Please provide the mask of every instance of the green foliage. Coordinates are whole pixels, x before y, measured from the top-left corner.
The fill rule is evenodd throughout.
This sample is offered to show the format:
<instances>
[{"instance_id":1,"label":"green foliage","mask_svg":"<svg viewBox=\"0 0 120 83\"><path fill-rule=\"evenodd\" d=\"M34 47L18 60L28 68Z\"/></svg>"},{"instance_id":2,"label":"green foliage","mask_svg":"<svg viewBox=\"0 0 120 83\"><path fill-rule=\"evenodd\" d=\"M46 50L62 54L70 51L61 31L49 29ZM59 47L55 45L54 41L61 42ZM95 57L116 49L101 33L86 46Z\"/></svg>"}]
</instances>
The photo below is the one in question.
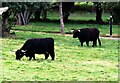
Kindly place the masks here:
<instances>
[{"instance_id":1,"label":"green foliage","mask_svg":"<svg viewBox=\"0 0 120 83\"><path fill-rule=\"evenodd\" d=\"M40 13L41 13L42 10L43 12L42 11L43 15L44 16L45 16L44 12L48 9L50 9L52 5L51 6L51 2L6 2L2 3L3 8L4 6L8 6L9 8L9 9L5 15L5 12L3 16L9 16L7 18L8 20L10 15L14 16L13 17L12 19L16 19L16 22L14 22L18 25L25 25L29 23L30 18L33 13L36 13L36 11ZM40 17L41 16L37 17L39 20ZM11 13L8 15L9 11Z\"/></svg>"},{"instance_id":2,"label":"green foliage","mask_svg":"<svg viewBox=\"0 0 120 83\"><path fill-rule=\"evenodd\" d=\"M120 11L120 2L110 2L106 4L108 9L109 9L110 12L113 17L113 19L114 23L119 24L120 22L120 14L119 16L120 12L119 9Z\"/></svg>"},{"instance_id":3,"label":"green foliage","mask_svg":"<svg viewBox=\"0 0 120 83\"><path fill-rule=\"evenodd\" d=\"M78 11L91 12L93 8L93 3L91 2L75 2L74 10L72 11Z\"/></svg>"},{"instance_id":4,"label":"green foliage","mask_svg":"<svg viewBox=\"0 0 120 83\"><path fill-rule=\"evenodd\" d=\"M87 5L85 6L90 5L92 6L93 4L93 2L75 2L75 5L80 5L78 6L83 5Z\"/></svg>"},{"instance_id":5,"label":"green foliage","mask_svg":"<svg viewBox=\"0 0 120 83\"><path fill-rule=\"evenodd\" d=\"M48 2L5 2L1 4L3 5L1 6L8 6L9 8L10 9L11 9L13 13L23 12L24 10L33 11L39 9L46 9L50 8L50 4L52 3Z\"/></svg>"}]
</instances>

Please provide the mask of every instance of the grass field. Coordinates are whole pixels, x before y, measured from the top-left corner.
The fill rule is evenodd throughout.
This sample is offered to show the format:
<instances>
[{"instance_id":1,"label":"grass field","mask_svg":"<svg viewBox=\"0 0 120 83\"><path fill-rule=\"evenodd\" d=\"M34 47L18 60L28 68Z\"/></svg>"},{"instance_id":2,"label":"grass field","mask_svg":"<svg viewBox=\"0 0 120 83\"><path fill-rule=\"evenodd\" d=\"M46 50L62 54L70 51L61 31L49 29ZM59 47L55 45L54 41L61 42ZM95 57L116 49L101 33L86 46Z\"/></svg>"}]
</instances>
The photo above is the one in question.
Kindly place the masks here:
<instances>
[{"instance_id":1,"label":"grass field","mask_svg":"<svg viewBox=\"0 0 120 83\"><path fill-rule=\"evenodd\" d=\"M118 66L117 68L118 62L118 41L114 40L106 40L102 39L102 47L98 47L92 48L91 46L87 48L85 44L84 47L80 47L79 42L77 39L73 39L70 37L66 37L58 35L46 33L22 32L16 32L17 38L13 39L7 39L9 38L2 39L2 42L3 46L2 51L3 59L1 60L0 61L2 64L2 71L1 80L8 80L25 81L32 80L30 81L41 80L56 80L54 81L61 80L74 80L84 81L88 80L97 81L117 81L118 77ZM42 37L53 37L55 40L55 52L56 56L55 61L51 61L51 60L50 56L48 60L44 60L44 55L36 55L36 61L27 61L29 60L25 57L20 61L16 61L15 58L15 54L9 50L11 49L15 50L21 47L25 41L29 38L37 38Z\"/></svg>"},{"instance_id":2,"label":"grass field","mask_svg":"<svg viewBox=\"0 0 120 83\"><path fill-rule=\"evenodd\" d=\"M98 28L100 31L100 35L105 35L110 33L110 25L108 24L104 25L103 23L103 25L95 24L85 23L81 23L82 21L95 20L95 15L94 11L93 13L77 12L74 12L76 13L71 13L69 17L70 22L65 23L65 32L67 33L71 33L70 30L73 29L87 28L90 27L88 28L94 27ZM49 32L53 33L55 32L59 33L61 30L59 20L59 16L60 18L59 12L54 12L54 16L52 12L49 12L48 16L47 16L50 21L46 22L45 21L35 22L30 22L30 24L26 26L17 26L14 28L12 29L17 30L29 31L38 32L46 32L51 33ZM113 25L112 29L112 33L115 34L120 35L118 32L120 32L120 28L119 30L120 26L118 25ZM106 13L104 13L102 18L103 18L104 21L106 21L106 19L109 19L110 14Z\"/></svg>"},{"instance_id":3,"label":"grass field","mask_svg":"<svg viewBox=\"0 0 120 83\"><path fill-rule=\"evenodd\" d=\"M71 13L69 17L69 20L80 20L84 21L89 20L95 20L96 18L96 13L94 12L90 12L92 13L88 12L79 11L75 11ZM53 12L48 12L48 16L46 16L50 19L54 19L53 20L61 18L60 17L59 11L56 12L55 11L53 16ZM102 16L103 21L108 21L106 20L110 19L110 14L108 13L103 13Z\"/></svg>"},{"instance_id":4,"label":"grass field","mask_svg":"<svg viewBox=\"0 0 120 83\"><path fill-rule=\"evenodd\" d=\"M87 47L85 43L84 46L85 47L81 47L79 42L78 39L73 39L72 36L63 36L55 34L49 32L60 32L60 28L59 23L49 22L32 22L28 25L24 26L16 26L13 30L16 34L16 36L11 38L4 38L0 39L0 45L2 45L2 55L0 59L0 64L1 70L0 81L4 80L5 81L67 81L117 81L118 79L118 40L113 40L101 39L102 45L101 47L98 46L93 48L91 45L93 44L91 43L90 42L90 47ZM42 54L40 55L36 54L36 60L34 61L28 61L28 57L24 57L19 61L15 60L15 56L14 52L9 51L12 50L16 50L20 48L28 38L41 38L45 37L53 37L55 41L55 52L56 58L55 56L55 61L52 61L50 56L47 60L44 60L44 55ZM101 36L103 34L109 34L109 25L86 24L75 24L67 23L65 26L65 32L70 32L70 29L76 28L76 29L84 27L93 27L95 26L99 28L101 32ZM113 31L114 35L118 33L118 27L120 26L114 25Z\"/></svg>"}]
</instances>

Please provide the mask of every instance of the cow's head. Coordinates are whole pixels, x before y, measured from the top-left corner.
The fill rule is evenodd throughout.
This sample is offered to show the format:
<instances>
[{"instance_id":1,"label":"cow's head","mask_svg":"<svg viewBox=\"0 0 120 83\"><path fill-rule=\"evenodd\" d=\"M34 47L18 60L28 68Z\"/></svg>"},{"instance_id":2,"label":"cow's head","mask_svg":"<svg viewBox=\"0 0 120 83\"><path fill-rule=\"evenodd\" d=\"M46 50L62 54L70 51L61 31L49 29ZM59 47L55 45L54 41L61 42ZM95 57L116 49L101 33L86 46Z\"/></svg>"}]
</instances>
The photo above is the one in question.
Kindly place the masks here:
<instances>
[{"instance_id":1,"label":"cow's head","mask_svg":"<svg viewBox=\"0 0 120 83\"><path fill-rule=\"evenodd\" d=\"M19 60L25 55L26 51L22 50L18 50L15 52L16 56L16 60Z\"/></svg>"},{"instance_id":2,"label":"cow's head","mask_svg":"<svg viewBox=\"0 0 120 83\"><path fill-rule=\"evenodd\" d=\"M73 31L73 38L77 38L80 32L80 30L71 30L72 33Z\"/></svg>"}]
</instances>

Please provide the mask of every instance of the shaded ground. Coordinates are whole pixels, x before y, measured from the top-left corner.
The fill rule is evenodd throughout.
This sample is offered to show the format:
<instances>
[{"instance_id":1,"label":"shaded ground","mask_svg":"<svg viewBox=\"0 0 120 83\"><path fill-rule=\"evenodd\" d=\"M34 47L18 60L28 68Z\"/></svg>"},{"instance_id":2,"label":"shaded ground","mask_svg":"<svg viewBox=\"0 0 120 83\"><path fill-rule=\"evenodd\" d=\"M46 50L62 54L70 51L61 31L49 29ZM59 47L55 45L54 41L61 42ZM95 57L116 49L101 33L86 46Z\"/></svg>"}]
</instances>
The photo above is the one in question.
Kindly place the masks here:
<instances>
[{"instance_id":1,"label":"shaded ground","mask_svg":"<svg viewBox=\"0 0 120 83\"><path fill-rule=\"evenodd\" d=\"M66 23L81 24L100 24L94 20L75 20L69 19ZM58 19L53 19L55 20L48 19L44 20L40 19L39 20L31 19L30 22L39 22L37 21L44 22L49 22L56 23L60 23L60 20ZM109 24L109 22L108 21L104 21L101 25Z\"/></svg>"}]
</instances>

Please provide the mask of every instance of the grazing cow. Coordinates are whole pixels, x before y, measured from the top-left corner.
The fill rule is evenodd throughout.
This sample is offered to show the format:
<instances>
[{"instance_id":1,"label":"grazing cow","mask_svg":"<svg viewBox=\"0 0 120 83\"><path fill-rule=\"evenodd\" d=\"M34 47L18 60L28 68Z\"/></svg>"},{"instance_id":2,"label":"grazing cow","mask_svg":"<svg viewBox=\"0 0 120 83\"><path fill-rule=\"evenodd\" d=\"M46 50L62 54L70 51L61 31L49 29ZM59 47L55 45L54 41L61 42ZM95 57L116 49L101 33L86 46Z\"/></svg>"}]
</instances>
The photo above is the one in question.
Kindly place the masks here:
<instances>
[{"instance_id":1,"label":"grazing cow","mask_svg":"<svg viewBox=\"0 0 120 83\"><path fill-rule=\"evenodd\" d=\"M49 57L49 53L53 61L55 57L54 50L54 39L52 38L35 38L33 39L28 39L25 43L21 48L22 49L20 49L15 52L16 56L16 60L19 60L25 55L27 58L28 56L30 61L32 58L32 56L35 61L35 54L44 54L45 55L45 59L47 59Z\"/></svg>"},{"instance_id":2,"label":"grazing cow","mask_svg":"<svg viewBox=\"0 0 120 83\"><path fill-rule=\"evenodd\" d=\"M81 43L81 45L82 47L84 42L86 42L87 46L89 46L89 41L93 41L93 45L91 46L95 47L93 46L97 46L97 40L98 38L99 46L101 46L101 42L99 38L99 35L100 31L96 28L83 28L78 30L73 30L73 38L78 38Z\"/></svg>"}]
</instances>

